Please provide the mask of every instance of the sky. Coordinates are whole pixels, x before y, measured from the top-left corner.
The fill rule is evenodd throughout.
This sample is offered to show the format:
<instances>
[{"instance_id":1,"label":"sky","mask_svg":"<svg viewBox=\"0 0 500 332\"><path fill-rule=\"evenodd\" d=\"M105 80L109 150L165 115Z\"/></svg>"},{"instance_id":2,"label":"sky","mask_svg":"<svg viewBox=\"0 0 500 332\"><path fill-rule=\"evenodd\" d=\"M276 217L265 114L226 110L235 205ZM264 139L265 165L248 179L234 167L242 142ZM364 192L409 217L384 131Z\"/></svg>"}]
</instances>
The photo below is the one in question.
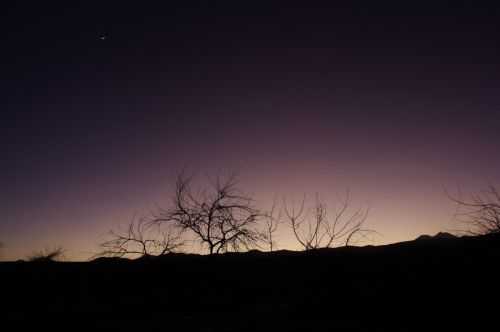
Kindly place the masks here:
<instances>
[{"instance_id":1,"label":"sky","mask_svg":"<svg viewBox=\"0 0 500 332\"><path fill-rule=\"evenodd\" d=\"M168 204L175 176L185 167L203 178L237 171L242 189L254 196L260 206L270 206L273 197L299 200L319 193L330 207L349 188L353 207L370 207L367 225L380 233L373 241L374 245L409 240L421 235L456 229L455 207L444 191L473 193L500 182L500 92L499 6L456 1L426 6L395 2L345 2L341 5L307 7L303 4L268 2L264 4L213 1L172 3L66 1L59 2L14 2L4 6L2 23L1 128L1 192L0 259L11 260L25 257L38 250L59 245L65 248L68 260L83 260L92 255L109 230L129 221L132 215L150 213L158 205ZM278 235L278 248L298 249L289 228L283 227Z\"/></svg>"}]
</instances>

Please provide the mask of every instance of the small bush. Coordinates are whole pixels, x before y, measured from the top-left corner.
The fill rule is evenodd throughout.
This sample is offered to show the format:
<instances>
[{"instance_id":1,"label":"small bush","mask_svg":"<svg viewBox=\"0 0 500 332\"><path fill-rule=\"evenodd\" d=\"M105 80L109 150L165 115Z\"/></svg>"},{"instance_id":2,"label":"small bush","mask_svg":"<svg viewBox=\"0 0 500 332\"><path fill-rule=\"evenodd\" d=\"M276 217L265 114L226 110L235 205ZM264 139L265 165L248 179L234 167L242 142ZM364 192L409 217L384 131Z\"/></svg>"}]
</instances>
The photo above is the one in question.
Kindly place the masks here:
<instances>
[{"instance_id":1,"label":"small bush","mask_svg":"<svg viewBox=\"0 0 500 332\"><path fill-rule=\"evenodd\" d=\"M51 262L59 260L63 258L64 256L64 251L62 247L55 247L57 248L49 249L45 249L34 253L27 258L28 261L33 262Z\"/></svg>"}]
</instances>

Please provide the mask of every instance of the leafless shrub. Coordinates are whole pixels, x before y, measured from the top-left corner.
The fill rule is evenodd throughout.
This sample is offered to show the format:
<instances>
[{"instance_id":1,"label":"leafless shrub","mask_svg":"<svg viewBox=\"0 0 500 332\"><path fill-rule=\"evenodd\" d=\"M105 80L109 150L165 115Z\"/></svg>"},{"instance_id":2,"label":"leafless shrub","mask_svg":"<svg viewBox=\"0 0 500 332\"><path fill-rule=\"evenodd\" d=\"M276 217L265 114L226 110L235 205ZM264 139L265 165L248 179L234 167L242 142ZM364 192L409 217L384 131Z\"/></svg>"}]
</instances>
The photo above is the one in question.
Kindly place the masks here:
<instances>
[{"instance_id":1,"label":"leafless shrub","mask_svg":"<svg viewBox=\"0 0 500 332\"><path fill-rule=\"evenodd\" d=\"M448 197L457 204L457 211L455 215L455 218L466 226L465 233L471 235L480 235L494 233L500 233L500 194L494 186L489 186L486 190L482 191L478 194L472 194L469 199L462 199L460 193L458 198L448 194Z\"/></svg>"},{"instance_id":2,"label":"leafless shrub","mask_svg":"<svg viewBox=\"0 0 500 332\"><path fill-rule=\"evenodd\" d=\"M109 233L110 239L101 244L102 251L95 256L119 257L150 256L161 256L176 251L184 245L181 233L174 230L168 225L153 224L144 218L137 219L134 217L125 231L121 232L113 230Z\"/></svg>"},{"instance_id":3,"label":"leafless shrub","mask_svg":"<svg viewBox=\"0 0 500 332\"><path fill-rule=\"evenodd\" d=\"M298 208L294 206L290 207L284 199L284 209L286 217L295 237L301 246L306 250L321 248L329 248L335 246L341 240L347 247L355 235L362 235L373 231L363 228L363 225L366 220L368 213L368 209L359 208L353 212L349 212L350 202L350 194L348 190L345 196L331 217L328 214L326 204L316 195L315 203L312 210L312 217L310 217L308 212L305 207L306 203L306 197L304 196Z\"/></svg>"},{"instance_id":4,"label":"leafless shrub","mask_svg":"<svg viewBox=\"0 0 500 332\"><path fill-rule=\"evenodd\" d=\"M170 224L184 232L188 231L193 234L200 243L207 248L210 254L232 251L248 250L259 246L263 239L262 233L258 231L257 222L265 216L255 206L252 198L240 192L237 186L236 176L231 176L225 179L218 177L208 190L194 190L192 184L192 178L181 173L177 178L176 185L171 207L167 209L160 209L154 219L154 224Z\"/></svg>"},{"instance_id":5,"label":"leafless shrub","mask_svg":"<svg viewBox=\"0 0 500 332\"><path fill-rule=\"evenodd\" d=\"M29 256L28 256L27 260L31 262L48 262L60 260L64 258L64 249L59 246L51 249L47 248L43 250L36 252L35 252Z\"/></svg>"},{"instance_id":6,"label":"leafless shrub","mask_svg":"<svg viewBox=\"0 0 500 332\"><path fill-rule=\"evenodd\" d=\"M277 211L276 204L276 200L274 200L271 208L269 212L265 214L264 219L265 221L264 226L265 228L263 234L263 241L268 247L271 252L275 250L277 246L275 239L275 234L277 231L279 226L282 222L281 216L282 212L281 210Z\"/></svg>"}]
</instances>

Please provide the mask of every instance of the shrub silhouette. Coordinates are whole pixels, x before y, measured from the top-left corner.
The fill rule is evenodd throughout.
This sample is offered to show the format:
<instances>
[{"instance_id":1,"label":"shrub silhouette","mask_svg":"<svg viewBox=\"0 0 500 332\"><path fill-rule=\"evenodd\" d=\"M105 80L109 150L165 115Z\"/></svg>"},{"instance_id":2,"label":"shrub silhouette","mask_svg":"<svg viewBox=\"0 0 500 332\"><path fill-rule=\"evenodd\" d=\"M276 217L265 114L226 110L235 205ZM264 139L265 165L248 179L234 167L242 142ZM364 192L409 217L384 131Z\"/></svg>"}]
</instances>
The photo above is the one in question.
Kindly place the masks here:
<instances>
[{"instance_id":1,"label":"shrub silhouette","mask_svg":"<svg viewBox=\"0 0 500 332\"><path fill-rule=\"evenodd\" d=\"M265 247L272 252L277 246L275 233L280 225L287 221L291 227L296 239L305 250L334 247L341 242L346 245L350 244L355 236L366 237L367 233L374 232L363 227L369 211L361 208L351 211L349 191L331 217L327 213L327 208L317 195L312 218L308 218L308 213L305 209L305 196L298 210L289 206L283 199L283 207L278 208L275 199L269 212L255 207L253 197L245 194L238 188L238 181L235 175L223 178L217 177L206 189L194 188L192 176L186 176L182 171L177 177L171 205L157 210L151 218L133 218L125 231L110 231L108 240L100 244L102 249L95 257L105 256L110 257L159 256L175 252L189 241L197 241L206 249L210 255L232 251L236 252ZM285 217L282 219L283 209Z\"/></svg>"},{"instance_id":2,"label":"shrub silhouette","mask_svg":"<svg viewBox=\"0 0 500 332\"><path fill-rule=\"evenodd\" d=\"M254 206L252 197L244 194L239 190L237 180L234 175L223 179L218 177L208 190L194 190L192 183L193 178L181 173L177 178L174 195L171 208L161 209L154 218L153 225L170 224L184 232L190 232L201 244L207 248L210 254L232 251L248 250L259 246L265 239L265 235L258 229L258 222L267 216Z\"/></svg>"},{"instance_id":3,"label":"shrub silhouette","mask_svg":"<svg viewBox=\"0 0 500 332\"><path fill-rule=\"evenodd\" d=\"M283 223L282 218L282 211L280 210L276 212L276 200L274 200L271 208L269 212L265 216L264 221L265 219L263 237L263 241L268 247L270 252L272 252L276 249L277 245L275 238L275 234L282 223Z\"/></svg>"},{"instance_id":4,"label":"shrub silhouette","mask_svg":"<svg viewBox=\"0 0 500 332\"><path fill-rule=\"evenodd\" d=\"M111 230L109 233L110 238L101 244L102 251L94 256L99 257L106 256L110 257L141 256L160 256L174 252L183 246L185 243L182 239L181 234L172 229L169 225L155 224L148 222L145 218L135 219L135 216L127 227L126 231L122 232Z\"/></svg>"},{"instance_id":5,"label":"shrub silhouette","mask_svg":"<svg viewBox=\"0 0 500 332\"><path fill-rule=\"evenodd\" d=\"M63 258L64 256L64 250L63 248L59 246L52 249L45 249L34 253L30 255L27 259L28 261L33 262L52 262Z\"/></svg>"},{"instance_id":6,"label":"shrub silhouette","mask_svg":"<svg viewBox=\"0 0 500 332\"><path fill-rule=\"evenodd\" d=\"M340 206L335 210L332 217L328 216L327 206L317 194L315 203L312 209L312 217L309 218L308 213L305 208L306 200L305 194L298 209L294 206L289 206L285 199L283 203L284 207L285 215L296 239L303 248L307 250L322 248L329 248L334 246L341 240L347 247L355 235L359 235L363 236L374 231L363 228L365 222L368 215L368 209L364 209L360 208L352 212L348 212L350 205L350 194L348 190L344 198L340 203Z\"/></svg>"},{"instance_id":7,"label":"shrub silhouette","mask_svg":"<svg viewBox=\"0 0 500 332\"><path fill-rule=\"evenodd\" d=\"M489 186L487 189L477 194L472 194L469 199L456 198L448 194L449 198L458 205L457 212L454 216L468 227L465 232L471 235L481 235L495 233L500 233L500 194L494 186Z\"/></svg>"}]
</instances>

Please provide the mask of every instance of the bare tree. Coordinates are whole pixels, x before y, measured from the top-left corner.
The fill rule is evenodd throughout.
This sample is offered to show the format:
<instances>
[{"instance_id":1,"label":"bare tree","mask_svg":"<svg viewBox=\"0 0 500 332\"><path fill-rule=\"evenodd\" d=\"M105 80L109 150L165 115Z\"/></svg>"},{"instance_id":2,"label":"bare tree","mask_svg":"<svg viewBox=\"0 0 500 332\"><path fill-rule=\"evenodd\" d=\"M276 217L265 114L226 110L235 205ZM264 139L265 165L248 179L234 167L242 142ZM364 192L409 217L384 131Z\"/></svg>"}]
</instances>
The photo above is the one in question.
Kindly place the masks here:
<instances>
[{"instance_id":1,"label":"bare tree","mask_svg":"<svg viewBox=\"0 0 500 332\"><path fill-rule=\"evenodd\" d=\"M500 194L494 186L489 186L486 190L482 191L478 194L472 194L469 199L456 198L448 194L449 198L458 205L455 217L460 221L467 225L468 229L464 232L471 235L479 235L493 233L500 233Z\"/></svg>"},{"instance_id":2,"label":"bare tree","mask_svg":"<svg viewBox=\"0 0 500 332\"><path fill-rule=\"evenodd\" d=\"M281 209L276 213L276 200L274 200L271 208L269 212L265 216L265 229L263 233L263 242L265 242L271 252L276 248L277 244L275 240L275 233L277 232L278 228L282 221L281 218Z\"/></svg>"},{"instance_id":3,"label":"bare tree","mask_svg":"<svg viewBox=\"0 0 500 332\"><path fill-rule=\"evenodd\" d=\"M58 247L50 248L46 248L43 250L35 252L29 256L27 258L28 261L33 262L51 262L65 258L64 257L64 249L60 246L56 246Z\"/></svg>"},{"instance_id":4,"label":"bare tree","mask_svg":"<svg viewBox=\"0 0 500 332\"><path fill-rule=\"evenodd\" d=\"M353 212L349 212L350 202L350 194L348 190L340 205L334 212L332 217L328 216L326 204L320 200L319 195L316 195L315 203L312 212L312 217L309 217L309 213L305 210L306 200L305 194L297 210L295 206L289 207L285 199L284 202L284 208L286 217L291 227L295 237L302 247L306 250L321 248L329 248L334 246L341 240L347 247L355 234L362 234L373 231L362 228L368 214L368 209L359 208Z\"/></svg>"},{"instance_id":5,"label":"bare tree","mask_svg":"<svg viewBox=\"0 0 500 332\"><path fill-rule=\"evenodd\" d=\"M181 172L177 179L171 208L159 210L154 219L154 224L171 224L183 231L190 231L203 246L207 247L210 254L232 251L246 250L257 247L263 239L262 233L258 231L258 221L265 216L255 206L252 198L240 192L237 187L237 181L235 176L231 176L225 179L218 177L208 190L198 191L193 190L192 179Z\"/></svg>"},{"instance_id":6,"label":"bare tree","mask_svg":"<svg viewBox=\"0 0 500 332\"><path fill-rule=\"evenodd\" d=\"M103 250L95 256L102 256L121 257L128 256L161 256L175 251L184 245L181 233L174 230L168 225L153 224L149 222L144 218L137 219L134 217L124 232L118 232L113 230L109 232L110 238L100 245Z\"/></svg>"}]
</instances>

